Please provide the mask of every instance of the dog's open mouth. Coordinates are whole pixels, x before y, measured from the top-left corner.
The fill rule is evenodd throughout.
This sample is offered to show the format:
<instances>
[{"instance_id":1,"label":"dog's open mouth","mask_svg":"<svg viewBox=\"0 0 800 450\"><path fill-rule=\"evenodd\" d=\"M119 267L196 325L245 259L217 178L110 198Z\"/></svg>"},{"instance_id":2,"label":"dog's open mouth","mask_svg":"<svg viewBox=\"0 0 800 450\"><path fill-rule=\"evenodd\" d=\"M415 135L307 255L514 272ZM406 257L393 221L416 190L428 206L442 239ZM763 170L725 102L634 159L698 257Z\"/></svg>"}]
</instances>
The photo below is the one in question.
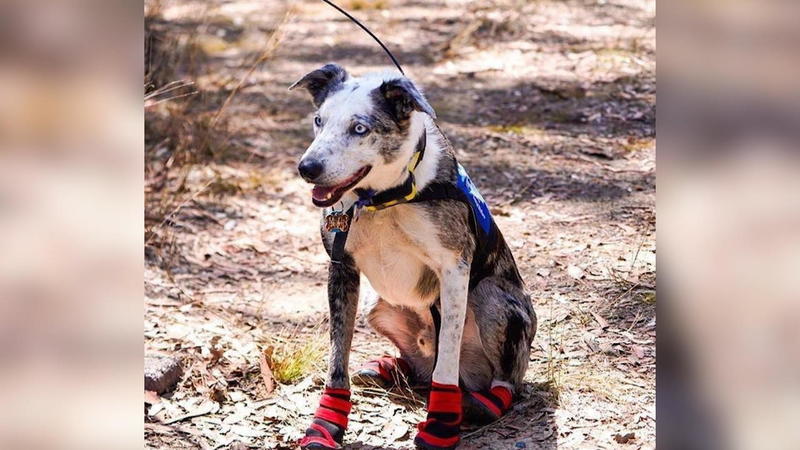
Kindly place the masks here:
<instances>
[{"instance_id":1,"label":"dog's open mouth","mask_svg":"<svg viewBox=\"0 0 800 450\"><path fill-rule=\"evenodd\" d=\"M334 204L349 190L353 187L367 175L371 169L371 166L365 166L360 169L350 177L338 184L331 186L324 186L316 185L312 190L312 201L315 206L322 207L327 207Z\"/></svg>"}]
</instances>

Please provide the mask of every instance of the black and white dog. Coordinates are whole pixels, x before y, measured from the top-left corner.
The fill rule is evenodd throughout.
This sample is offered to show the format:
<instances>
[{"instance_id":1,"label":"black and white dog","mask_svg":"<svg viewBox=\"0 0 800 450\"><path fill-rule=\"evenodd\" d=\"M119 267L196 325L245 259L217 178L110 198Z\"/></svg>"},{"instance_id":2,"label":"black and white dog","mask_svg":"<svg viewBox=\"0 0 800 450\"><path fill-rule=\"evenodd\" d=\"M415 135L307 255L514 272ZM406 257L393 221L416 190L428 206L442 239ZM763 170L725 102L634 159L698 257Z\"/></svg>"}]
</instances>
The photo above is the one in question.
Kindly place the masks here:
<instances>
[{"instance_id":1,"label":"black and white dog","mask_svg":"<svg viewBox=\"0 0 800 450\"><path fill-rule=\"evenodd\" d=\"M369 324L397 346L402 358L384 357L366 364L357 372L353 382L376 383L388 387L402 376L414 384L430 387L426 421L419 425L415 443L422 448L440 449L457 447L462 416L475 421L489 421L501 417L511 405L513 392L521 382L528 365L530 347L538 322L512 255L481 196L455 158L454 151L434 121L435 113L417 87L408 79L394 72L351 78L341 66L329 64L304 76L290 88L305 87L318 110L314 117L315 138L300 160L299 171L304 180L313 183L312 202L323 209L322 240L331 260L328 285L331 347L327 385L312 423L300 443L302 448L340 448L351 405L348 364L359 293L359 275L363 272L378 295L367 303Z\"/></svg>"}]
</instances>

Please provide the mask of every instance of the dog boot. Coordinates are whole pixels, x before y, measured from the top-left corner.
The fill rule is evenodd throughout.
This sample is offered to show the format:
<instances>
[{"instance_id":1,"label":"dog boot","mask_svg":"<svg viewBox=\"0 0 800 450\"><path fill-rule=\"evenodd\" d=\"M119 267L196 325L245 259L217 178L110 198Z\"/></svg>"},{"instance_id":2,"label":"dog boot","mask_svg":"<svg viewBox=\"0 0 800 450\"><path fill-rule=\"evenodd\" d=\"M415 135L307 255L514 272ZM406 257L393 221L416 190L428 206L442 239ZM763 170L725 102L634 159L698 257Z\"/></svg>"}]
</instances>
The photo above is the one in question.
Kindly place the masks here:
<instances>
[{"instance_id":1,"label":"dog boot","mask_svg":"<svg viewBox=\"0 0 800 450\"><path fill-rule=\"evenodd\" d=\"M460 388L456 385L446 385L433 382L429 396L427 420L418 425L418 432L414 441L417 447L428 450L436 450L453 449L458 445L459 439L460 424L462 419L462 404Z\"/></svg>"},{"instance_id":2,"label":"dog boot","mask_svg":"<svg viewBox=\"0 0 800 450\"><path fill-rule=\"evenodd\" d=\"M351 409L350 396L350 390L326 388L320 400L320 405L316 411L314 420L306 431L306 435L299 442L299 446L303 449L337 449L341 448L344 432L348 423L348 415Z\"/></svg>"},{"instance_id":3,"label":"dog boot","mask_svg":"<svg viewBox=\"0 0 800 450\"><path fill-rule=\"evenodd\" d=\"M386 389L393 387L402 379L407 379L411 372L409 364L404 359L385 356L381 358L367 362L358 369L351 379L352 383L359 386L377 386Z\"/></svg>"},{"instance_id":4,"label":"dog boot","mask_svg":"<svg viewBox=\"0 0 800 450\"><path fill-rule=\"evenodd\" d=\"M502 417L511 405L512 397L512 393L510 389L504 386L497 385L488 390L477 392L468 392L464 399L464 405L465 417L469 422L477 424L488 424Z\"/></svg>"}]
</instances>

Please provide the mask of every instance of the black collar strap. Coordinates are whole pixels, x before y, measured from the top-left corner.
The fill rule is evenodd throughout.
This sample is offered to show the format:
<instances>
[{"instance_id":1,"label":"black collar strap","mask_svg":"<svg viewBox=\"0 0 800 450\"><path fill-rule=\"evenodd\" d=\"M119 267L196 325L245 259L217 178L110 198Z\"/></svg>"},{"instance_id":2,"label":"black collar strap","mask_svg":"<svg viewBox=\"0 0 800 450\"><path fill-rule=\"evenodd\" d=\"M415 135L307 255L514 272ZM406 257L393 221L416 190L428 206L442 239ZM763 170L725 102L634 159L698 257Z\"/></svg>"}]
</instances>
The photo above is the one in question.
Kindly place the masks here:
<instances>
[{"instance_id":1,"label":"black collar strap","mask_svg":"<svg viewBox=\"0 0 800 450\"><path fill-rule=\"evenodd\" d=\"M415 152L412 156L407 167L408 175L406 179L402 184L380 192L376 193L367 190L359 189L355 191L359 198L356 203L356 207L362 207L368 211L375 211L411 201L417 196L418 192L415 182L414 171L422 161L426 147L426 132L423 128L423 132L417 144Z\"/></svg>"}]
</instances>

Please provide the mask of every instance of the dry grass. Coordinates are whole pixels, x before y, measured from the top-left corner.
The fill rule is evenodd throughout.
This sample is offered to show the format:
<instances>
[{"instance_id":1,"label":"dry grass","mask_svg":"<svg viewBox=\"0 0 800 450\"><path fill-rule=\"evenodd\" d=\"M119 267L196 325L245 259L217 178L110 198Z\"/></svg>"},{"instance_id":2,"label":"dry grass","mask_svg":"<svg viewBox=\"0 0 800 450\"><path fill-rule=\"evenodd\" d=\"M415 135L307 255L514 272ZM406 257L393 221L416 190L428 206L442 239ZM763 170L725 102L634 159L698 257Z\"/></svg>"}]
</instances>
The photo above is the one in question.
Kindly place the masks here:
<instances>
[{"instance_id":1,"label":"dry grass","mask_svg":"<svg viewBox=\"0 0 800 450\"><path fill-rule=\"evenodd\" d=\"M274 339L276 343L265 347L263 352L275 380L283 384L291 384L296 382L315 371L319 371L321 367L326 351L327 341L321 333L314 333L300 340L295 336L279 337Z\"/></svg>"},{"instance_id":2,"label":"dry grass","mask_svg":"<svg viewBox=\"0 0 800 450\"><path fill-rule=\"evenodd\" d=\"M524 136L532 136L543 137L547 135L546 130L533 126L521 124L511 124L509 125L492 125L486 128L490 131L500 133L506 133Z\"/></svg>"},{"instance_id":3,"label":"dry grass","mask_svg":"<svg viewBox=\"0 0 800 450\"><path fill-rule=\"evenodd\" d=\"M230 121L224 117L216 117L215 113L205 112L193 112L193 101L177 101L155 106L152 111L147 111L146 134L146 151L157 158L159 154L151 154L160 150L167 150L170 160L170 167L180 167L186 164L202 163L211 160L222 161L234 148L232 141L233 135Z\"/></svg>"},{"instance_id":4,"label":"dry grass","mask_svg":"<svg viewBox=\"0 0 800 450\"><path fill-rule=\"evenodd\" d=\"M547 360L544 371L546 381L538 384L537 390L548 393L551 397L551 407L558 405L563 387L564 369L563 362L558 353L562 343L564 332L563 333L561 322L549 321L543 325L547 330L547 339L549 344L547 350ZM554 298L550 298L547 302L549 311L549 316L553 317Z\"/></svg>"},{"instance_id":5,"label":"dry grass","mask_svg":"<svg viewBox=\"0 0 800 450\"><path fill-rule=\"evenodd\" d=\"M179 33L170 27L169 23L160 17L160 10L149 10L145 16L145 92L149 94L156 90L165 88L178 81L191 84L191 79L196 79L201 67L207 62L208 56L201 45L197 41L199 33Z\"/></svg>"},{"instance_id":6,"label":"dry grass","mask_svg":"<svg viewBox=\"0 0 800 450\"><path fill-rule=\"evenodd\" d=\"M645 291L647 292L642 292L637 295L637 297L641 302L646 304L648 305L652 305L656 304L656 292L654 291Z\"/></svg>"},{"instance_id":7,"label":"dry grass","mask_svg":"<svg viewBox=\"0 0 800 450\"><path fill-rule=\"evenodd\" d=\"M276 27L262 47L237 75L215 85L201 85L195 82L207 74L209 51L203 40L209 36L210 26L225 26L233 24L214 17L212 7L204 8L196 18L196 28L187 30L162 18L163 6L160 0L153 0L145 3L145 143L147 211L146 245L163 250L173 247L166 241L168 233L160 233L159 228L187 202L204 190L217 197L241 192L241 188L218 176L200 190L187 186L187 178L195 167L209 162L222 163L234 156L240 147L235 143L237 135L226 111L248 77L274 54L283 36L283 25L290 19L290 12L284 15L283 21Z\"/></svg>"}]
</instances>

